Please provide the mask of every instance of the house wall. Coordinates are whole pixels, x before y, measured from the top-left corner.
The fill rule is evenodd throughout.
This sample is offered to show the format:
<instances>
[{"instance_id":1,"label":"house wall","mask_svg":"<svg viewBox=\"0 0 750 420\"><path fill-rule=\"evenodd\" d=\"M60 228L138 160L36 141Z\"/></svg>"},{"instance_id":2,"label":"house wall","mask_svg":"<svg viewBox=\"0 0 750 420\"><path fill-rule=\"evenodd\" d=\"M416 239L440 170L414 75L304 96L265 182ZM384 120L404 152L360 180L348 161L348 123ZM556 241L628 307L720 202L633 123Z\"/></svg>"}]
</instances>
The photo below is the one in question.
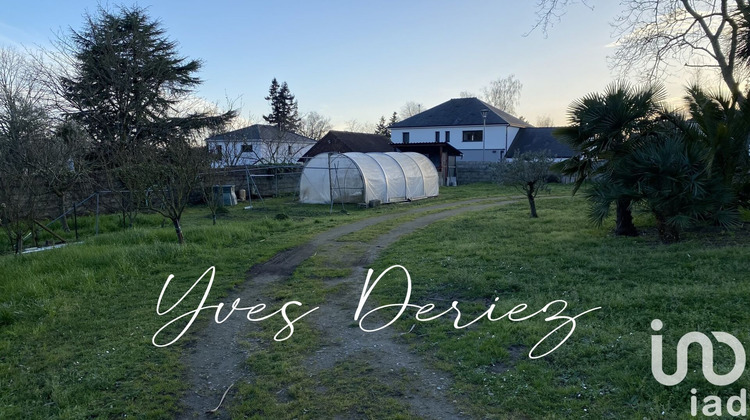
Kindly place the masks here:
<instances>
[{"instance_id":1,"label":"house wall","mask_svg":"<svg viewBox=\"0 0 750 420\"><path fill-rule=\"evenodd\" d=\"M446 132L450 132L450 144L455 147L463 153L463 157L457 159L461 161L489 161L496 162L501 160L505 150L510 147L520 128L504 125L497 125L487 126L485 131L482 125L477 126L420 127L416 128L392 128L391 133L391 139L393 143L402 143L404 131L409 133L409 142L436 142L436 132L438 132L438 142L446 142ZM463 131L483 131L485 137L484 142L480 141L467 142L463 141Z\"/></svg>"},{"instance_id":2,"label":"house wall","mask_svg":"<svg viewBox=\"0 0 750 420\"><path fill-rule=\"evenodd\" d=\"M296 163L298 159L312 147L314 143L291 142L285 141L269 141L256 139L245 141L224 141L220 140L207 140L209 150L213 152L217 151L217 146L221 146L223 157L217 167L254 165L260 163L266 164L281 163ZM242 145L252 145L252 152L242 152Z\"/></svg>"}]
</instances>

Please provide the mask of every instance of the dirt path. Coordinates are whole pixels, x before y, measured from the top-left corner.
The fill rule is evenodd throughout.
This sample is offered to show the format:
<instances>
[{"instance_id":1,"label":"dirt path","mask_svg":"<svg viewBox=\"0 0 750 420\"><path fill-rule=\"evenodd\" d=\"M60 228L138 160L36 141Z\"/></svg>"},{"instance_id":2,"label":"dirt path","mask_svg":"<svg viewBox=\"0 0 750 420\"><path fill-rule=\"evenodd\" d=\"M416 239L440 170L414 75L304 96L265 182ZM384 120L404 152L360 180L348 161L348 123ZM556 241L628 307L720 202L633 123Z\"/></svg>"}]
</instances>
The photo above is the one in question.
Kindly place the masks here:
<instances>
[{"instance_id":1,"label":"dirt path","mask_svg":"<svg viewBox=\"0 0 750 420\"><path fill-rule=\"evenodd\" d=\"M429 368L403 344L394 340L397 332L387 329L374 333L366 333L358 328L341 327L351 325L368 266L376 259L380 252L402 236L434 222L469 211L477 211L515 202L511 200L474 199L466 201L419 207L404 213L374 217L332 229L318 235L307 244L279 253L270 260L251 269L247 281L230 293L231 297L240 297L246 302L269 303L264 291L270 284L285 280L304 261L315 254L336 267L350 267L353 271L349 278L329 280L329 284L343 283L340 292L328 295L325 303L307 319L323 334L323 346L305 362L305 367L311 375L331 367L337 362L356 356L360 360L366 360L378 375L385 378L393 371L405 372L412 380L418 391L406 398L414 414L425 418L438 419L461 418L461 414L449 400L447 391L450 387L450 378L444 373ZM189 390L182 402L187 408L180 418L188 419L203 418L230 418L223 408L212 414L205 413L215 408L230 384L252 380L252 373L243 366L253 349L239 343L238 338L257 326L241 317L233 317L220 325L211 324L196 337L184 358L188 371ZM395 217L432 212L403 223L368 243L338 242L341 237ZM223 404L227 404L233 394L230 389Z\"/></svg>"}]
</instances>

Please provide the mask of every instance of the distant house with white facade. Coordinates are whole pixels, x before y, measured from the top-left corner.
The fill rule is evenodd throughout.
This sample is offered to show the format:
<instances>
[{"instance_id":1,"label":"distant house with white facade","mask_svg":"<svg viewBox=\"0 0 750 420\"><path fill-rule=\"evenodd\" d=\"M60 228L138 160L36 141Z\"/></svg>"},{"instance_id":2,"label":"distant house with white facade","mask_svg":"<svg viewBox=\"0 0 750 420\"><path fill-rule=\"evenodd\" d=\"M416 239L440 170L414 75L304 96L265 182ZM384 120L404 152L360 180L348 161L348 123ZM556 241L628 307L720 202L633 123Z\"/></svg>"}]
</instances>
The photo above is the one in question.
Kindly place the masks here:
<instances>
[{"instance_id":1,"label":"distant house with white facade","mask_svg":"<svg viewBox=\"0 0 750 420\"><path fill-rule=\"evenodd\" d=\"M572 150L556 140L552 134L554 127L535 127L507 113L476 98L460 98L450 100L397 123L391 125L391 141L397 145L403 143L449 143L461 152L463 156L456 158L462 161L479 161L496 162L501 161L507 152L507 157L525 152L546 150L556 159L567 158L573 156Z\"/></svg>"},{"instance_id":2,"label":"distant house with white facade","mask_svg":"<svg viewBox=\"0 0 750 420\"><path fill-rule=\"evenodd\" d=\"M392 143L430 142L441 143L449 143L464 154L461 159L465 161L500 161L520 130L531 125L476 98L461 98L450 100L390 126ZM484 116L482 110L486 110L486 121Z\"/></svg>"},{"instance_id":3,"label":"distant house with white facade","mask_svg":"<svg viewBox=\"0 0 750 420\"><path fill-rule=\"evenodd\" d=\"M248 127L209 137L206 141L209 151L218 155L220 159L217 165L222 167L264 164L296 164L299 158L307 152L317 142L312 139L295 133L280 131L276 126L256 124Z\"/></svg>"}]
</instances>

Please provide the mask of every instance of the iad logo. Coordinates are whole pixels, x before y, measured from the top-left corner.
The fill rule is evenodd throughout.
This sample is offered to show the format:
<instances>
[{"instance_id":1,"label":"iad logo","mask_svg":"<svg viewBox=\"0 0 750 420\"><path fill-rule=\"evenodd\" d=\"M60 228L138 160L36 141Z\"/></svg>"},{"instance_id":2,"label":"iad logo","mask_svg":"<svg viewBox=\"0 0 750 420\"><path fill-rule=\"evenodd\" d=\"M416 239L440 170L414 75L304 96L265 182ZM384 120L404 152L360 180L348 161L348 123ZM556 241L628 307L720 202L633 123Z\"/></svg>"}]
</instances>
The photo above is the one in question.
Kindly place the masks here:
<instances>
[{"instance_id":1,"label":"iad logo","mask_svg":"<svg viewBox=\"0 0 750 420\"><path fill-rule=\"evenodd\" d=\"M718 386L725 386L733 383L741 376L744 371L746 360L745 350L737 338L725 332L710 332L719 343L727 344L735 354L735 361L733 369L728 373L721 375L714 373L713 345L708 336L699 332L689 332L681 337L677 346L676 372L670 375L664 373L662 361L663 352L661 335L652 335L651 339L652 343L652 373L655 379L660 383L667 386L673 386L679 384L686 376L688 369L688 349L691 344L695 343L701 346L702 352L702 369L704 377L712 384ZM663 323L658 319L654 319L651 324L651 328L658 333L663 327Z\"/></svg>"}]
</instances>

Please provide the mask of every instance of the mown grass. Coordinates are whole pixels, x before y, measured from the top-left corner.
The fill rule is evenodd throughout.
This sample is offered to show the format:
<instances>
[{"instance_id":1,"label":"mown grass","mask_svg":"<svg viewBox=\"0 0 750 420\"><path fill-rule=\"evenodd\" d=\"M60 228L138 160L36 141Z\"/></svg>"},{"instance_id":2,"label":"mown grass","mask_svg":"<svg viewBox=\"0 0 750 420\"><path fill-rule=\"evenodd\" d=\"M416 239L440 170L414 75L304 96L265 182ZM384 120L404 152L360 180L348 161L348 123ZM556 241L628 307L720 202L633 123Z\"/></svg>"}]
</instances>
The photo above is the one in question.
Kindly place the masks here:
<instances>
[{"instance_id":1,"label":"mown grass","mask_svg":"<svg viewBox=\"0 0 750 420\"><path fill-rule=\"evenodd\" d=\"M573 316L595 307L602 309L581 316L571 337L555 351L540 359L529 359L529 350L561 322L547 322L539 315L522 322L482 320L467 329L453 329L454 311L430 323L414 321L414 311L408 311L396 326L405 331L415 328L403 338L430 362L453 375L453 394L475 418L690 418L690 389L697 388L700 402L707 395L734 396L749 385L746 374L732 386L716 387L702 379L699 348L691 348L689 376L676 387L661 386L651 375L651 320L663 320L665 373L674 372L676 342L688 331L727 331L744 343L750 343L750 311L745 310L750 302L748 230L686 233L684 242L669 247L659 244L649 216L640 215L636 223L645 227L643 237L618 239L610 234L612 226L596 229L587 222L585 201L579 197L539 201L540 220L529 219L525 202L437 223L404 238L384 252L375 265L376 274L397 263L407 268L413 280L412 304L436 304L436 312L447 309L454 300L459 302L463 323L480 316L493 302L495 319L522 302L529 306L520 316L535 312L551 301L563 299L570 305L564 313ZM394 271L375 289L374 298L381 304L402 302L406 288L404 273ZM727 346L715 345L716 372L727 373L735 360ZM543 345L539 355L561 341L560 334Z\"/></svg>"},{"instance_id":2,"label":"mown grass","mask_svg":"<svg viewBox=\"0 0 750 420\"><path fill-rule=\"evenodd\" d=\"M374 265L376 273L396 263L407 267L413 279L412 304L434 303L440 311L456 300L466 322L496 304L495 317L520 304L528 304L528 314L559 298L568 301L571 316L600 305L601 309L582 316L570 338L545 358L529 359L528 351L559 323L544 321L540 316L521 322L481 320L465 330L452 327L453 312L434 322L415 322L411 310L393 327L407 333L400 336L431 364L450 373L454 381L450 397L474 418L689 418L690 388L696 388L700 398L712 394L726 398L749 386L747 375L728 387L714 387L702 378L698 346L691 349L689 376L679 385L665 388L651 377L651 319L663 320L665 372L674 372L676 340L688 331L725 331L750 344L750 293L747 227L729 233L719 229L685 233L683 243L661 246L647 214L636 217L645 234L637 238L614 238L609 225L597 230L588 223L584 199L567 197L539 200L540 220L529 219L526 202L459 216L421 229L390 247ZM218 302L232 286L244 280L248 269L283 249L306 242L312 235L337 225L377 215L393 215L391 219L347 239L366 242L414 217L403 212L423 206L466 199L518 195L514 190L482 185L445 189L437 199L369 209L298 205L285 198L268 200L251 211L232 207L213 227L205 209L191 208L183 222L187 243L178 247L172 228L153 215L141 216L135 229L121 229L115 215L103 219L101 236L85 235L84 243L34 254L0 256L0 418L69 418L134 416L144 418L171 418L180 410L179 399L186 388L180 356L191 335L168 348L154 348L151 335L168 320L155 314L156 299L169 273L177 276L164 301L173 302L210 266L218 267L210 302ZM249 338L260 345L248 361L256 380L238 385L236 402L228 405L235 417L326 418L330 417L409 418L406 399L414 386L401 372L378 378L364 360L347 359L313 377L301 364L321 346L322 334L302 319L291 340L273 342L281 321L273 318ZM278 301L299 300L307 305L325 305L326 296L337 289L327 288L321 279L346 276L350 272L313 256L291 278L273 288L272 297ZM392 275L375 288L373 299L384 305L404 298L404 275ZM727 373L734 360L726 345L714 345L716 372ZM93 226L90 219L81 218L84 233ZM184 308L194 308L197 294L184 303ZM565 187L556 188L552 194L567 194Z\"/></svg>"},{"instance_id":3,"label":"mown grass","mask_svg":"<svg viewBox=\"0 0 750 420\"><path fill-rule=\"evenodd\" d=\"M189 208L182 221L187 244L178 246L173 228L157 215L140 215L133 229L123 229L117 215L101 216L99 228L100 235L94 236L94 217L78 217L79 233L84 242L53 250L18 256L10 254L0 256L0 418L70 418L132 416L152 418L171 418L180 410L179 399L186 387L179 357L184 345L190 341L190 334L171 347L157 348L151 344L152 335L172 317L156 316L156 300L167 277L174 273L175 279L165 296L165 302L175 302L209 266L216 266L217 274L209 300L217 303L230 287L244 280L248 269L284 249L303 243L313 235L337 225L376 215L398 214L414 207L458 200L474 195L490 195L499 189L486 185L462 189L446 188L439 198L370 209L360 209L355 206L334 207L302 205L289 198L268 199L247 212L238 206L221 213L217 226L212 226L208 211L201 207ZM194 308L206 281L177 308ZM69 238L73 237L53 224L54 229Z\"/></svg>"}]
</instances>

